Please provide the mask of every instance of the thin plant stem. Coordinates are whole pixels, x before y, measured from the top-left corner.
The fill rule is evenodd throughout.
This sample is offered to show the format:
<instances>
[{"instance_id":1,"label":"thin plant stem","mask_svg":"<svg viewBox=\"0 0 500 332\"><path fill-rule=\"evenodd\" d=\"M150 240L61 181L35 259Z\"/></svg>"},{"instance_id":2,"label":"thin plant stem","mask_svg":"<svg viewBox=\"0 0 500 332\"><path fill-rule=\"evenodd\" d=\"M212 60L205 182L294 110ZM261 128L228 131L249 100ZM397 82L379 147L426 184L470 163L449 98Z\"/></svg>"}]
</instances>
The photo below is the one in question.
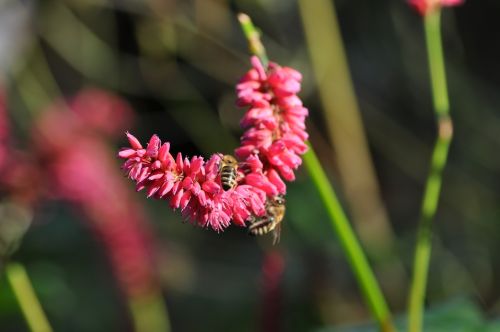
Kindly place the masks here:
<instances>
[{"instance_id":1,"label":"thin plant stem","mask_svg":"<svg viewBox=\"0 0 500 332\"><path fill-rule=\"evenodd\" d=\"M449 115L449 104L445 72L440 27L440 10L438 9L427 14L424 18L424 25L430 74L434 110L437 122L438 132L432 155L430 170L426 182L422 203L416 243L413 270L413 275L409 299L409 316L408 331L413 332L422 332L423 318L423 313L432 243L432 222L435 216L439 200L442 182L442 174L448 158L449 147L452 139L453 128L452 121Z\"/></svg>"},{"instance_id":2,"label":"thin plant stem","mask_svg":"<svg viewBox=\"0 0 500 332\"><path fill-rule=\"evenodd\" d=\"M347 260L351 267L361 289L363 296L379 326L380 331L385 332L390 332L395 331L390 311L378 283L358 240L330 182L323 169L311 145L309 143L309 150L304 156L305 165L328 213L331 225L339 237L340 243L345 253ZM259 57L262 63L267 65L268 61L264 48L260 40L260 35L248 16L244 14L239 14L238 17L245 35L248 41L251 53Z\"/></svg>"},{"instance_id":3,"label":"thin plant stem","mask_svg":"<svg viewBox=\"0 0 500 332\"><path fill-rule=\"evenodd\" d=\"M18 301L24 316L24 317L32 332L51 332L53 331L36 296L35 292L25 269L20 263L10 263L6 265L5 272L8 280Z\"/></svg>"},{"instance_id":4,"label":"thin plant stem","mask_svg":"<svg viewBox=\"0 0 500 332\"><path fill-rule=\"evenodd\" d=\"M374 317L377 321L379 325L380 331L395 331L390 312L378 283L357 238L330 182L321 165L311 145L309 145L310 149L304 156L305 165L318 192L330 218L330 223L337 234L348 261L352 269L360 287L363 295Z\"/></svg>"},{"instance_id":5,"label":"thin plant stem","mask_svg":"<svg viewBox=\"0 0 500 332\"><path fill-rule=\"evenodd\" d=\"M260 37L260 33L251 20L249 16L243 13L241 13L237 16L244 34L248 42L248 46L251 53L259 57L265 69L268 65L268 58L264 47L261 41Z\"/></svg>"}]
</instances>

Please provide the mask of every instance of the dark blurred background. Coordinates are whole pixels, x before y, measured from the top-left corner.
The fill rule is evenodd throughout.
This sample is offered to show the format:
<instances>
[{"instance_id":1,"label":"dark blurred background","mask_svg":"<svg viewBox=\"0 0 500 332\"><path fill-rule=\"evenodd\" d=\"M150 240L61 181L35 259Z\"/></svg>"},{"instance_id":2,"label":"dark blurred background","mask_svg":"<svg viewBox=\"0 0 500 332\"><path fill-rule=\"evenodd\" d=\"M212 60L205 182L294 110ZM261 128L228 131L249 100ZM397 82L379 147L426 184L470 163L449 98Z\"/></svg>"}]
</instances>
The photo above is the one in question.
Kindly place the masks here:
<instances>
[{"instance_id":1,"label":"dark blurred background","mask_svg":"<svg viewBox=\"0 0 500 332\"><path fill-rule=\"evenodd\" d=\"M135 112L128 129L144 143L154 132L172 144L172 151L207 156L215 152L230 153L238 144L242 131L238 124L244 110L236 108L234 85L250 66L247 46L235 14L245 11L261 30L269 57L282 65L294 67L304 74L301 96L310 113L308 126L312 143L355 225L395 315L404 313L420 202L436 131L433 114L421 18L402 1L334 1L125 0L7 1L0 2L0 61L13 146L22 151L31 151L33 126L56 99L72 97L89 87L108 91L128 102ZM272 248L270 238L250 238L244 229L232 227L220 234L188 225L164 202L146 199L143 193L130 194L145 212L159 288L174 331L252 331L259 330L308 331L327 326L366 322L371 319L318 196L305 170L301 170L296 181L288 185L287 213L279 246ZM470 1L459 7L443 11L442 25L452 117L455 123L455 135L444 177L442 197L436 218L433 254L429 275L428 304L436 304L466 296L488 317L500 316L500 265L497 255L500 249L499 169L500 165L500 96L497 92L500 84L499 2L494 0ZM105 252L107 247L72 202L47 195L33 204L34 220L12 259L24 264L55 331L132 331L134 325L128 305ZM0 279L0 331L28 330L6 279ZM124 134L105 139L111 158L127 143ZM357 99L336 91L350 90L348 69ZM112 206L124 202L102 197ZM330 34L338 26L342 40ZM120 173L120 161L115 159L116 173ZM134 186L129 180L126 187L132 192Z\"/></svg>"}]
</instances>

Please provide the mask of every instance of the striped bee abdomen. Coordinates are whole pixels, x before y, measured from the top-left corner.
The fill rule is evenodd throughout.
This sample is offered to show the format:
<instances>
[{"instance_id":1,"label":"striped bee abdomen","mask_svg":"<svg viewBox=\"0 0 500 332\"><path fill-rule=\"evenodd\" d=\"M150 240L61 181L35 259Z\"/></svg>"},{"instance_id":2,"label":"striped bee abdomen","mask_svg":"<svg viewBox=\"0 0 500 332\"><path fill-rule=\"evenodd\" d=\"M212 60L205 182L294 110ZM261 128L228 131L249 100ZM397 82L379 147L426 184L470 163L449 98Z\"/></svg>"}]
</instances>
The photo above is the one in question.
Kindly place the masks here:
<instances>
[{"instance_id":1,"label":"striped bee abdomen","mask_svg":"<svg viewBox=\"0 0 500 332\"><path fill-rule=\"evenodd\" d=\"M221 160L220 171L220 179L223 190L227 191L236 187L237 183L238 167L238 163L236 159L231 155L224 155Z\"/></svg>"},{"instance_id":2,"label":"striped bee abdomen","mask_svg":"<svg viewBox=\"0 0 500 332\"><path fill-rule=\"evenodd\" d=\"M225 192L235 187L237 183L236 179L237 177L237 171L235 167L228 165L226 165L222 167L221 172L221 180L222 188L223 188Z\"/></svg>"}]
</instances>

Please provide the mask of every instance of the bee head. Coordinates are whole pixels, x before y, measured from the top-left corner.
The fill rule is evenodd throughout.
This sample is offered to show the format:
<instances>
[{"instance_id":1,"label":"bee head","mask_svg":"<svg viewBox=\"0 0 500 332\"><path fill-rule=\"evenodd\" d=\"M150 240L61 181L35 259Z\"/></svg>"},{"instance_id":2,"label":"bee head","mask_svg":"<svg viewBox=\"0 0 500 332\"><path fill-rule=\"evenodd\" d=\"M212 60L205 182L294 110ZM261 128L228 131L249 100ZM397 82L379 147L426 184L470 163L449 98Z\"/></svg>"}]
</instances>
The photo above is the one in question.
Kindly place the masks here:
<instances>
[{"instance_id":1,"label":"bee head","mask_svg":"<svg viewBox=\"0 0 500 332\"><path fill-rule=\"evenodd\" d=\"M235 166L237 165L237 161L234 156L230 155L225 155L222 157L222 161L226 164L231 166Z\"/></svg>"},{"instance_id":2,"label":"bee head","mask_svg":"<svg viewBox=\"0 0 500 332\"><path fill-rule=\"evenodd\" d=\"M284 205L285 203L285 198L283 194L278 194L280 195L276 195L273 200L276 205Z\"/></svg>"}]
</instances>

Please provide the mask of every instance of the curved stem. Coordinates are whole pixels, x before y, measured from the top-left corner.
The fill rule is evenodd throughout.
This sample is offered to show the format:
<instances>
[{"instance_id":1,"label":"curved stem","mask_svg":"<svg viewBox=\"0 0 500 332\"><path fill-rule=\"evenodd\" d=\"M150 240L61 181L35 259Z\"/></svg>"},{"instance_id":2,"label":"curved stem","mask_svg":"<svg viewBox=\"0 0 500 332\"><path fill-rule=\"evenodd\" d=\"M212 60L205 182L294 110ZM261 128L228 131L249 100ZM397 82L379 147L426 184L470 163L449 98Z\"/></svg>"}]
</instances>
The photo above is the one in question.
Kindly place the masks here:
<instances>
[{"instance_id":1,"label":"curved stem","mask_svg":"<svg viewBox=\"0 0 500 332\"><path fill-rule=\"evenodd\" d=\"M311 145L309 150L304 156L305 166L306 166L330 218L331 225L337 234L348 261L354 273L363 294L364 298L378 323L381 331L394 331L391 315L378 283L364 253L362 248L336 195Z\"/></svg>"},{"instance_id":2,"label":"curved stem","mask_svg":"<svg viewBox=\"0 0 500 332\"><path fill-rule=\"evenodd\" d=\"M449 104L443 55L440 28L440 9L425 15L424 23L428 57L434 108L438 129L438 136L434 146L429 173L426 183L422 204L414 259L412 285L410 290L409 305L409 318L408 331L413 332L418 332L422 331L423 312L432 243L432 222L436 213L439 200L442 182L442 174L448 158L449 147L452 139L453 129L452 121L449 115Z\"/></svg>"},{"instance_id":3,"label":"curved stem","mask_svg":"<svg viewBox=\"0 0 500 332\"><path fill-rule=\"evenodd\" d=\"M352 269L367 303L382 332L390 332L395 331L390 312L378 283L359 242L339 201L334 190L329 181L311 145L309 143L309 150L304 156L304 161L306 166L330 218L330 223L338 236L348 262ZM248 42L251 53L259 57L264 66L267 66L268 60L265 50L260 40L260 35L248 16L244 14L239 14L238 18Z\"/></svg>"},{"instance_id":4,"label":"curved stem","mask_svg":"<svg viewBox=\"0 0 500 332\"><path fill-rule=\"evenodd\" d=\"M19 303L26 321L32 332L52 332L52 329L36 296L35 292L24 267L18 263L8 263L5 270L7 278Z\"/></svg>"}]
</instances>

